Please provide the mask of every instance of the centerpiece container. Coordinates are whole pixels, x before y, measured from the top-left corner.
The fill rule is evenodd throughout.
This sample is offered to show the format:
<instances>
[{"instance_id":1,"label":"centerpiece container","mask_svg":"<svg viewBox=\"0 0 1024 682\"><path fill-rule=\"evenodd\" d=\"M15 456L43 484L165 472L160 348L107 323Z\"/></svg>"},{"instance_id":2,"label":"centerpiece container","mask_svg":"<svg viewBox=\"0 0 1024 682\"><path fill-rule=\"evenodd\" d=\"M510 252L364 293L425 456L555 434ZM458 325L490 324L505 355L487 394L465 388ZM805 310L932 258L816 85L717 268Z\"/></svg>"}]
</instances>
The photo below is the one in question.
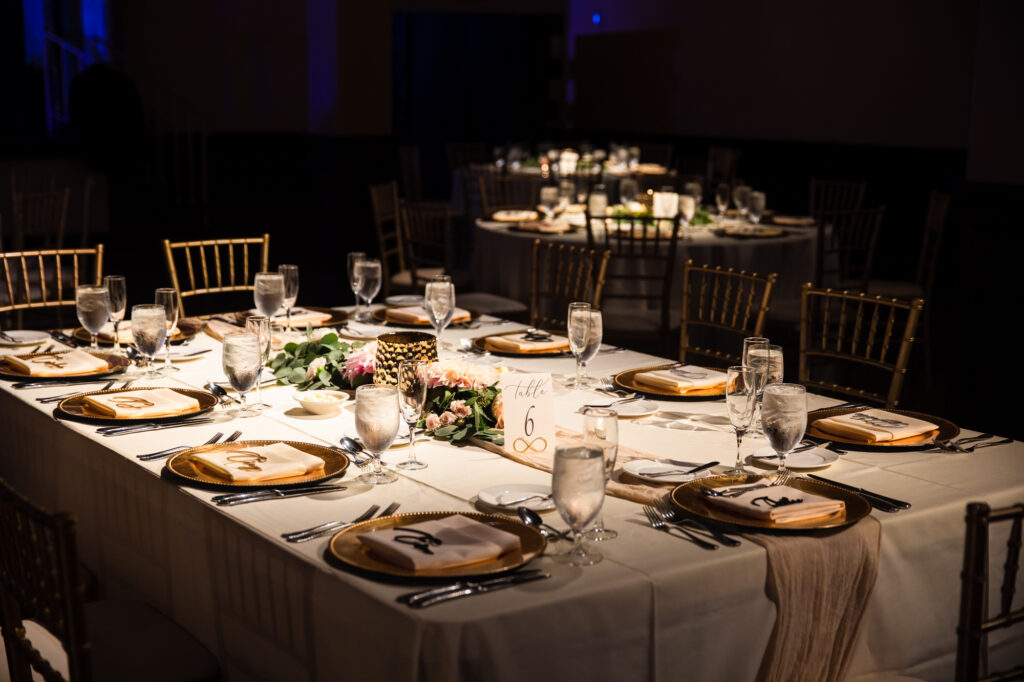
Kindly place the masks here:
<instances>
[{"instance_id":1,"label":"centerpiece container","mask_svg":"<svg viewBox=\"0 0 1024 682\"><path fill-rule=\"evenodd\" d=\"M397 385L399 364L404 361L417 360L428 362L436 362L438 358L437 351L437 340L435 336L429 333L409 331L382 334L377 339L377 346L375 358L374 383L392 385Z\"/></svg>"}]
</instances>

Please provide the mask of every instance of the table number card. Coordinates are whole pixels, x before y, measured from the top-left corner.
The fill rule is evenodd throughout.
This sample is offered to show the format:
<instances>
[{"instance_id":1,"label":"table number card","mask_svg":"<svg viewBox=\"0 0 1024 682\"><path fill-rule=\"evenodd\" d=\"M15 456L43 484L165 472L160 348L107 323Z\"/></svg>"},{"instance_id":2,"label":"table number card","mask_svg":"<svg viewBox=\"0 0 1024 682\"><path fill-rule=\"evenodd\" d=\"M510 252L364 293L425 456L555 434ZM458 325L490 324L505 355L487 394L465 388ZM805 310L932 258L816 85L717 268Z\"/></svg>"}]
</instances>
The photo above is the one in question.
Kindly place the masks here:
<instances>
[{"instance_id":1,"label":"table number card","mask_svg":"<svg viewBox=\"0 0 1024 682\"><path fill-rule=\"evenodd\" d=\"M550 373L526 374L516 374L503 375L499 385L502 391L504 420L504 447L509 454L520 455L551 454L555 448L555 433L553 385Z\"/></svg>"}]
</instances>

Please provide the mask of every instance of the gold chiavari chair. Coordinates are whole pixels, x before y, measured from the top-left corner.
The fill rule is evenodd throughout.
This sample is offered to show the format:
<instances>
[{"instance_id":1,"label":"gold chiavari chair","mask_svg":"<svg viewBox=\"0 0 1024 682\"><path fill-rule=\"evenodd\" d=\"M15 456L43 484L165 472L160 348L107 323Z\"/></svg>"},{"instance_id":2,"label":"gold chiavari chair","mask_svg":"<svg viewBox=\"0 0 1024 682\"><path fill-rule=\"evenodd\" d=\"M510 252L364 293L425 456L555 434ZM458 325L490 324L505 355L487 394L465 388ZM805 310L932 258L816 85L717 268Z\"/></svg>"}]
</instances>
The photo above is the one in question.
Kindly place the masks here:
<instances>
[{"instance_id":1,"label":"gold chiavari chair","mask_svg":"<svg viewBox=\"0 0 1024 682\"><path fill-rule=\"evenodd\" d=\"M611 254L609 250L598 251L594 249L543 241L537 238L533 243L531 273L530 326L548 329L565 329L567 325L566 312L571 301L588 301L594 309L600 308L607 266Z\"/></svg>"},{"instance_id":2,"label":"gold chiavari chair","mask_svg":"<svg viewBox=\"0 0 1024 682\"><path fill-rule=\"evenodd\" d=\"M919 321L925 302L922 298L909 301L871 296L864 293L815 288L807 282L802 290L798 382L810 388L836 393L881 404L890 409L898 405ZM846 378L855 377L858 384L866 386L876 385L885 389L856 388L833 381L844 369Z\"/></svg>"},{"instance_id":3,"label":"gold chiavari chair","mask_svg":"<svg viewBox=\"0 0 1024 682\"><path fill-rule=\"evenodd\" d=\"M887 207L882 206L871 209L840 210L821 212L818 216L817 264L816 281L826 286L867 291L870 274L873 264L882 222Z\"/></svg>"},{"instance_id":4,"label":"gold chiavari chair","mask_svg":"<svg viewBox=\"0 0 1024 682\"><path fill-rule=\"evenodd\" d=\"M485 218L489 218L495 211L503 209L535 209L538 203L539 193L537 177L528 175L514 176L478 175L477 179L480 193L482 214Z\"/></svg>"},{"instance_id":5,"label":"gold chiavari chair","mask_svg":"<svg viewBox=\"0 0 1024 682\"><path fill-rule=\"evenodd\" d=\"M388 183L369 186L382 268L382 279L385 297L390 294L391 279L405 270L404 258L398 221L398 185L393 181Z\"/></svg>"},{"instance_id":6,"label":"gold chiavari chair","mask_svg":"<svg viewBox=\"0 0 1024 682\"><path fill-rule=\"evenodd\" d=\"M419 292L434 275L447 274L452 277L457 289L469 283L468 273L456 272L454 268L454 248L449 204L440 202L409 202L401 199L399 204L401 239L404 250L408 277L392 283Z\"/></svg>"},{"instance_id":7,"label":"gold chiavari chair","mask_svg":"<svg viewBox=\"0 0 1024 682\"><path fill-rule=\"evenodd\" d=\"M71 190L68 186L64 188L43 191L23 192L12 189L14 228L14 248L22 251L29 244L46 249L58 249L62 247L67 223Z\"/></svg>"},{"instance_id":8,"label":"gold chiavari chair","mask_svg":"<svg viewBox=\"0 0 1024 682\"><path fill-rule=\"evenodd\" d=\"M76 287L80 284L100 284L102 280L104 247L101 243L92 248L21 251L0 253L0 313L17 312L17 325L21 325L23 311L36 309L57 308L75 305ZM91 260L92 268L88 268Z\"/></svg>"},{"instance_id":9,"label":"gold chiavari chair","mask_svg":"<svg viewBox=\"0 0 1024 682\"><path fill-rule=\"evenodd\" d=\"M999 672L989 671L988 635L993 632L1024 623L1024 608L1013 609L1013 605L1022 545L1022 524L1024 520L1024 502L994 510L986 503L975 502L967 505L963 569L961 573L961 593L955 678L956 682L991 682L1024 679L1024 655L1018 650L1013 658L1014 668ZM1010 528L1006 543L1003 578L1001 585L998 616L989 617L989 595L990 535L994 524L1009 522Z\"/></svg>"},{"instance_id":10,"label":"gold chiavari chair","mask_svg":"<svg viewBox=\"0 0 1024 682\"><path fill-rule=\"evenodd\" d=\"M184 298L200 295L254 290L254 273L268 270L270 234L265 234L261 237L201 240L173 242L164 238L163 243L168 270L173 286L177 292L180 315L185 316ZM188 281L183 283L179 274L179 262L183 262ZM258 249L256 257L250 257L250 249Z\"/></svg>"},{"instance_id":11,"label":"gold chiavari chair","mask_svg":"<svg viewBox=\"0 0 1024 682\"><path fill-rule=\"evenodd\" d=\"M762 336L778 273L772 273L766 276L705 265L696 267L688 258L683 266L683 298L680 335L679 360L686 362L690 355L703 356L725 366L741 364L741 355L712 347L711 342L720 347L740 348L744 337Z\"/></svg>"},{"instance_id":12,"label":"gold chiavari chair","mask_svg":"<svg viewBox=\"0 0 1024 682\"><path fill-rule=\"evenodd\" d=\"M823 212L844 211L850 211L862 208L867 186L866 181L847 181L825 180L811 177L809 192L809 203L808 214L816 218Z\"/></svg>"},{"instance_id":13,"label":"gold chiavari chair","mask_svg":"<svg viewBox=\"0 0 1024 682\"><path fill-rule=\"evenodd\" d=\"M114 600L86 602L78 570L74 520L66 513L50 514L17 493L0 478L0 620L11 679L22 682L34 679L33 672L49 682L63 681L82 682L119 679L210 680L219 679L219 666L215 657L198 641L149 605L139 602Z\"/></svg>"}]
</instances>

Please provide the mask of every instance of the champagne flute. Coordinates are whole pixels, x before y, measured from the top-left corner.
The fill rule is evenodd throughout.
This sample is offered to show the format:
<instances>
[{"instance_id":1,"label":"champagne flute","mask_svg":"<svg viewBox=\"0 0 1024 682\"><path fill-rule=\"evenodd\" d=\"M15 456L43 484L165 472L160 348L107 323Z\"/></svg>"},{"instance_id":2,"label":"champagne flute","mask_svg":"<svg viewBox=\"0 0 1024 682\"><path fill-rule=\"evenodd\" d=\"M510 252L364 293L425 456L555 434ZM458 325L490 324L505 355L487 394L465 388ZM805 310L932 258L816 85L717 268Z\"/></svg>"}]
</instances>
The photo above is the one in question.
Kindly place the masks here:
<instances>
[{"instance_id":1,"label":"champagne flute","mask_svg":"<svg viewBox=\"0 0 1024 682\"><path fill-rule=\"evenodd\" d=\"M246 404L247 393L258 383L262 368L262 354L259 338L252 334L241 332L224 335L223 342L222 365L231 385L239 393L240 407L228 412L233 416L242 418L256 416L259 412Z\"/></svg>"},{"instance_id":2,"label":"champagne flute","mask_svg":"<svg viewBox=\"0 0 1024 682\"><path fill-rule=\"evenodd\" d=\"M598 382L588 376L587 371L587 364L595 357L599 350L602 343L603 329L603 321L601 312L596 310L591 309L589 313L589 327L585 346L579 357L579 362L582 368L581 376L577 380L581 386L590 386Z\"/></svg>"},{"instance_id":3,"label":"champagne flute","mask_svg":"<svg viewBox=\"0 0 1024 682\"><path fill-rule=\"evenodd\" d=\"M400 362L398 370L398 397L401 414L409 429L410 446L408 459L395 465L400 469L415 470L426 468L428 465L417 460L415 448L415 425L421 418L426 398L427 383L425 373L427 363L423 361L407 360Z\"/></svg>"},{"instance_id":4,"label":"champagne flute","mask_svg":"<svg viewBox=\"0 0 1024 682\"><path fill-rule=\"evenodd\" d=\"M126 311L126 280L124 276L116 275L106 275L103 280L103 285L107 288L110 303L109 310L109 319L113 322L114 330L114 344L112 352L116 354L121 354L121 346L119 334L119 325L123 321Z\"/></svg>"},{"instance_id":5,"label":"champagne flute","mask_svg":"<svg viewBox=\"0 0 1024 682\"><path fill-rule=\"evenodd\" d=\"M436 275L425 286L423 306L432 325L436 332L439 348L441 345L441 334L450 322L454 314L455 308L455 290L450 275Z\"/></svg>"},{"instance_id":6,"label":"champagne flute","mask_svg":"<svg viewBox=\"0 0 1024 682\"><path fill-rule=\"evenodd\" d=\"M360 284L356 268L356 264L361 261L366 259L366 253L362 252L351 252L347 254L347 270L350 286L355 298L355 312L354 316L356 320L364 320L361 313L359 292Z\"/></svg>"},{"instance_id":7,"label":"champagne flute","mask_svg":"<svg viewBox=\"0 0 1024 682\"><path fill-rule=\"evenodd\" d=\"M172 372L180 371L180 368L173 366L170 359L170 347L173 336L176 330L179 315L177 293L174 288L157 288L155 295L155 303L163 306L166 313L166 323L168 329L164 344L165 356L164 362L160 372L163 376Z\"/></svg>"},{"instance_id":8,"label":"champagne flute","mask_svg":"<svg viewBox=\"0 0 1024 682\"><path fill-rule=\"evenodd\" d=\"M369 320L370 312L370 306L374 297L377 295L381 288L382 280L382 268L379 260L371 259L365 259L355 264L359 286L359 296L363 298L366 303L365 317Z\"/></svg>"},{"instance_id":9,"label":"champagne flute","mask_svg":"<svg viewBox=\"0 0 1024 682\"><path fill-rule=\"evenodd\" d=\"M606 408L586 408L584 411L583 442L585 446L601 449L603 453L605 483L610 480L616 460L618 443L618 416L614 410ZM600 512L593 527L584 534L586 538L596 542L611 540L618 536L617 531L604 527L603 516Z\"/></svg>"},{"instance_id":10,"label":"champagne flute","mask_svg":"<svg viewBox=\"0 0 1024 682\"><path fill-rule=\"evenodd\" d=\"M108 290L105 286L79 285L76 289L76 312L80 323L84 329L90 333L91 337L90 349L99 350L97 335L108 319L110 304Z\"/></svg>"},{"instance_id":11,"label":"champagne flute","mask_svg":"<svg viewBox=\"0 0 1024 682\"><path fill-rule=\"evenodd\" d=\"M256 309L263 315L269 318L272 326L274 317L284 301L285 294L284 275L274 272L261 272L255 274L254 285L254 300Z\"/></svg>"},{"instance_id":12,"label":"champagne flute","mask_svg":"<svg viewBox=\"0 0 1024 682\"><path fill-rule=\"evenodd\" d=\"M395 386L379 384L364 384L356 388L355 403L356 430L364 447L373 455L373 470L359 475L358 480L363 483L373 485L389 484L397 480L397 475L393 472L383 469L380 457L391 445L398 433L400 418L398 391Z\"/></svg>"},{"instance_id":13,"label":"champagne flute","mask_svg":"<svg viewBox=\"0 0 1024 682\"><path fill-rule=\"evenodd\" d=\"M151 379L161 376L152 366L153 358L164 344L167 334L167 327L166 310L162 304L145 304L132 306L131 325L135 346L143 359L143 378Z\"/></svg>"},{"instance_id":14,"label":"champagne flute","mask_svg":"<svg viewBox=\"0 0 1024 682\"><path fill-rule=\"evenodd\" d=\"M257 412L268 406L262 400L261 382L263 369L268 361L272 342L272 335L269 317L257 315L246 318L246 332L257 337L261 351L260 372L257 378L257 402L253 407Z\"/></svg>"},{"instance_id":15,"label":"champagne flute","mask_svg":"<svg viewBox=\"0 0 1024 682\"><path fill-rule=\"evenodd\" d=\"M715 199L716 205L720 219L724 219L730 200L731 193L729 185L721 182L716 188Z\"/></svg>"},{"instance_id":16,"label":"champagne flute","mask_svg":"<svg viewBox=\"0 0 1024 682\"><path fill-rule=\"evenodd\" d=\"M284 277L284 295L283 304L286 309L287 330L292 330L291 319L291 312L296 302L299 289L299 269L297 265L287 264L283 264L278 266L278 272Z\"/></svg>"},{"instance_id":17,"label":"champagne flute","mask_svg":"<svg viewBox=\"0 0 1024 682\"><path fill-rule=\"evenodd\" d=\"M800 384L777 383L765 387L763 397L763 428L768 441L779 458L778 475L786 474L785 459L795 446L803 439L807 423L806 389Z\"/></svg>"},{"instance_id":18,"label":"champagne flute","mask_svg":"<svg viewBox=\"0 0 1024 682\"><path fill-rule=\"evenodd\" d=\"M750 427L755 409L756 403L758 375L754 369L748 366L731 366L727 369L726 390L726 397L727 409L730 421L736 432L737 444L737 459L734 467L724 472L725 474L736 475L748 473L744 467L741 452L742 438Z\"/></svg>"},{"instance_id":19,"label":"champagne flute","mask_svg":"<svg viewBox=\"0 0 1024 682\"><path fill-rule=\"evenodd\" d=\"M591 307L589 303L583 302L571 302L568 308L568 315L567 328L570 350L576 358L576 368L575 379L572 385L574 389L582 388L581 378L582 366L582 356L587 347L590 331L590 317Z\"/></svg>"},{"instance_id":20,"label":"champagne flute","mask_svg":"<svg viewBox=\"0 0 1024 682\"><path fill-rule=\"evenodd\" d=\"M573 547L561 558L573 566L584 566L596 564L604 558L600 553L584 546L583 529L597 517L602 507L605 491L605 466L603 449L585 444L558 446L555 451L552 475L552 496L559 514L572 530L574 538Z\"/></svg>"},{"instance_id":21,"label":"champagne flute","mask_svg":"<svg viewBox=\"0 0 1024 682\"><path fill-rule=\"evenodd\" d=\"M748 337L744 339L742 358L742 365L750 367L755 371L757 382L756 388L758 405L767 380L769 367L769 339L762 337ZM760 420L755 407L754 433L760 432Z\"/></svg>"},{"instance_id":22,"label":"champagne flute","mask_svg":"<svg viewBox=\"0 0 1024 682\"><path fill-rule=\"evenodd\" d=\"M748 217L753 224L758 224L765 211L765 204L766 198L763 192L754 191L750 193L748 204Z\"/></svg>"},{"instance_id":23,"label":"champagne flute","mask_svg":"<svg viewBox=\"0 0 1024 682\"><path fill-rule=\"evenodd\" d=\"M784 376L784 359L782 346L773 344L768 346L768 353L769 357L768 368L768 374L766 380L766 385L783 382Z\"/></svg>"}]
</instances>

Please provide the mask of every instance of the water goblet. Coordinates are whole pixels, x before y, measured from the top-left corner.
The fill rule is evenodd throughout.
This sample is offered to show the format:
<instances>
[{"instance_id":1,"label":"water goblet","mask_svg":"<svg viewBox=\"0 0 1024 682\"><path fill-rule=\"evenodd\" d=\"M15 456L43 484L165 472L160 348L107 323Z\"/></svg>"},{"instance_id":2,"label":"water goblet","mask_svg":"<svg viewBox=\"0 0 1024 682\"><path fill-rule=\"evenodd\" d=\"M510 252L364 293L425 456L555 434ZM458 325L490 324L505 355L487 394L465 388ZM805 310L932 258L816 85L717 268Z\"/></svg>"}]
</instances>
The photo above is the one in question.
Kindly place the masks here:
<instances>
[{"instance_id":1,"label":"water goblet","mask_svg":"<svg viewBox=\"0 0 1024 682\"><path fill-rule=\"evenodd\" d=\"M164 343L165 356L163 365L159 372L162 376L173 372L180 371L180 368L173 366L170 359L170 347L172 338L176 331L179 314L177 292L172 288L158 288L155 293L155 303L163 306L166 313L166 322L168 330Z\"/></svg>"},{"instance_id":2,"label":"water goblet","mask_svg":"<svg viewBox=\"0 0 1024 682\"><path fill-rule=\"evenodd\" d=\"M631 203L635 202L639 191L639 187L637 181L632 178L623 178L619 184L619 189L620 201L628 210Z\"/></svg>"},{"instance_id":3,"label":"water goblet","mask_svg":"<svg viewBox=\"0 0 1024 682\"><path fill-rule=\"evenodd\" d=\"M576 359L576 372L572 387L576 389L582 388L581 376L582 372L582 356L587 347L590 333L591 305L585 302L571 302L568 307L567 331L570 349Z\"/></svg>"},{"instance_id":4,"label":"water goblet","mask_svg":"<svg viewBox=\"0 0 1024 682\"><path fill-rule=\"evenodd\" d=\"M260 370L256 383L257 395L257 402L253 407L257 412L268 406L262 401L262 372L268 361L272 342L272 335L269 317L258 315L246 318L246 332L257 337L261 351Z\"/></svg>"},{"instance_id":5,"label":"water goblet","mask_svg":"<svg viewBox=\"0 0 1024 682\"><path fill-rule=\"evenodd\" d=\"M380 261L375 259L365 259L355 264L359 288L358 295L365 301L366 307L364 315L366 320L370 318L370 306L374 297L379 293L382 283L382 267Z\"/></svg>"},{"instance_id":6,"label":"water goblet","mask_svg":"<svg viewBox=\"0 0 1024 682\"><path fill-rule=\"evenodd\" d=\"M692 196L694 199L696 205L698 208L701 204L703 196L703 188L701 183L697 182L686 182L683 187L683 193Z\"/></svg>"},{"instance_id":7,"label":"water goblet","mask_svg":"<svg viewBox=\"0 0 1024 682\"><path fill-rule=\"evenodd\" d=\"M737 457L735 466L723 473L735 475L748 473L743 464L741 449L743 436L750 427L756 406L758 375L752 367L745 366L732 366L727 369L726 390L726 400L729 419L736 433L737 443Z\"/></svg>"},{"instance_id":8,"label":"water goblet","mask_svg":"<svg viewBox=\"0 0 1024 682\"><path fill-rule=\"evenodd\" d=\"M552 476L552 496L559 514L573 531L573 547L560 559L573 566L588 566L599 562L604 558L600 553L584 545L583 529L597 517L602 507L605 493L605 465L603 449L584 444L557 447L554 456Z\"/></svg>"},{"instance_id":9,"label":"water goblet","mask_svg":"<svg viewBox=\"0 0 1024 682\"><path fill-rule=\"evenodd\" d=\"M399 430L400 414L397 387L383 384L364 384L356 388L355 403L356 430L364 447L373 455L373 469L359 476L358 480L363 483L373 485L389 484L397 480L397 475L393 472L383 469L380 457L392 444Z\"/></svg>"},{"instance_id":10,"label":"water goblet","mask_svg":"<svg viewBox=\"0 0 1024 682\"><path fill-rule=\"evenodd\" d=\"M364 319L361 309L359 293L360 283L358 279L358 274L355 266L359 262L367 258L366 253L362 252L351 252L347 254L347 272L350 286L355 298L355 312L354 317L358 322Z\"/></svg>"},{"instance_id":11,"label":"water goblet","mask_svg":"<svg viewBox=\"0 0 1024 682\"><path fill-rule=\"evenodd\" d=\"M259 412L246 404L247 394L258 382L262 367L262 352L259 338L252 334L241 332L224 335L223 341L222 365L229 382L239 395L240 407L227 412L233 416L242 418L256 416Z\"/></svg>"},{"instance_id":12,"label":"water goblet","mask_svg":"<svg viewBox=\"0 0 1024 682\"><path fill-rule=\"evenodd\" d=\"M161 376L153 367L153 358L164 344L167 336L167 326L166 309L160 304L133 305L131 317L131 327L135 346L143 360L143 378L151 379Z\"/></svg>"},{"instance_id":13,"label":"water goblet","mask_svg":"<svg viewBox=\"0 0 1024 682\"><path fill-rule=\"evenodd\" d=\"M748 204L748 217L753 224L758 224L765 211L765 204L766 198L763 192L754 191L750 193Z\"/></svg>"},{"instance_id":14,"label":"water goblet","mask_svg":"<svg viewBox=\"0 0 1024 682\"><path fill-rule=\"evenodd\" d=\"M554 186L541 187L539 196L541 207L545 215L545 220L550 221L553 219L554 212L559 200L559 188Z\"/></svg>"},{"instance_id":15,"label":"water goblet","mask_svg":"<svg viewBox=\"0 0 1024 682\"><path fill-rule=\"evenodd\" d=\"M415 425L421 418L426 398L427 384L425 370L428 363L421 361L402 361L399 365L397 378L399 406L403 420L407 423L409 430L410 447L408 459L395 465L400 469L415 470L426 468L427 464L417 460L415 446Z\"/></svg>"},{"instance_id":16,"label":"water goblet","mask_svg":"<svg viewBox=\"0 0 1024 682\"><path fill-rule=\"evenodd\" d=\"M108 319L110 304L108 290L105 286L79 285L76 289L76 311L78 319L83 328L91 334L91 350L98 350L98 334Z\"/></svg>"},{"instance_id":17,"label":"water goblet","mask_svg":"<svg viewBox=\"0 0 1024 682\"><path fill-rule=\"evenodd\" d=\"M786 458L796 445L803 439L807 424L806 388L798 384L776 383L765 387L763 397L762 416L764 432L772 448L779 457L778 475L787 474L785 465Z\"/></svg>"},{"instance_id":18,"label":"water goblet","mask_svg":"<svg viewBox=\"0 0 1024 682\"><path fill-rule=\"evenodd\" d=\"M119 326L125 317L127 300L126 291L126 280L124 276L116 275L106 275L103 280L103 285L107 288L110 303L109 310L109 318L114 327L114 344L112 352L116 354L121 354L121 346L119 334Z\"/></svg>"},{"instance_id":19,"label":"water goblet","mask_svg":"<svg viewBox=\"0 0 1024 682\"><path fill-rule=\"evenodd\" d=\"M285 291L284 295L283 304L286 310L287 329L291 330L291 312L296 302L299 289L299 269L297 265L287 264L283 264L278 266L278 272L284 277L284 287Z\"/></svg>"},{"instance_id":20,"label":"water goblet","mask_svg":"<svg viewBox=\"0 0 1024 682\"><path fill-rule=\"evenodd\" d=\"M784 359L782 347L776 344L770 344L768 348L769 361L768 362L768 372L766 380L766 385L783 382L784 376Z\"/></svg>"},{"instance_id":21,"label":"water goblet","mask_svg":"<svg viewBox=\"0 0 1024 682\"><path fill-rule=\"evenodd\" d=\"M751 187L741 184L733 188L732 193L732 199L741 215L745 217L748 212L748 203L751 191Z\"/></svg>"},{"instance_id":22,"label":"water goblet","mask_svg":"<svg viewBox=\"0 0 1024 682\"><path fill-rule=\"evenodd\" d=\"M605 482L609 481L616 461L618 442L618 415L614 410L606 408L586 408L583 413L584 418L583 433L583 444L587 446L602 449L603 454ZM603 516L600 512L593 527L584 534L587 539L597 542L615 539L618 535L617 531L604 527Z\"/></svg>"},{"instance_id":23,"label":"water goblet","mask_svg":"<svg viewBox=\"0 0 1024 682\"><path fill-rule=\"evenodd\" d=\"M455 289L449 275L436 275L425 285L423 306L431 323L435 330L438 340L438 346L441 346L440 336L452 319L455 309Z\"/></svg>"},{"instance_id":24,"label":"water goblet","mask_svg":"<svg viewBox=\"0 0 1024 682\"><path fill-rule=\"evenodd\" d=\"M769 339L762 337L748 337L744 339L741 364L754 369L757 382L757 400L759 405L762 393L767 382L769 367ZM754 433L760 432L760 421L755 408Z\"/></svg>"},{"instance_id":25,"label":"water goblet","mask_svg":"<svg viewBox=\"0 0 1024 682\"><path fill-rule=\"evenodd\" d=\"M274 272L261 272L255 274L254 287L254 298L255 306L259 313L269 318L272 326L274 317L282 305L284 300L285 294L284 275Z\"/></svg>"}]
</instances>

